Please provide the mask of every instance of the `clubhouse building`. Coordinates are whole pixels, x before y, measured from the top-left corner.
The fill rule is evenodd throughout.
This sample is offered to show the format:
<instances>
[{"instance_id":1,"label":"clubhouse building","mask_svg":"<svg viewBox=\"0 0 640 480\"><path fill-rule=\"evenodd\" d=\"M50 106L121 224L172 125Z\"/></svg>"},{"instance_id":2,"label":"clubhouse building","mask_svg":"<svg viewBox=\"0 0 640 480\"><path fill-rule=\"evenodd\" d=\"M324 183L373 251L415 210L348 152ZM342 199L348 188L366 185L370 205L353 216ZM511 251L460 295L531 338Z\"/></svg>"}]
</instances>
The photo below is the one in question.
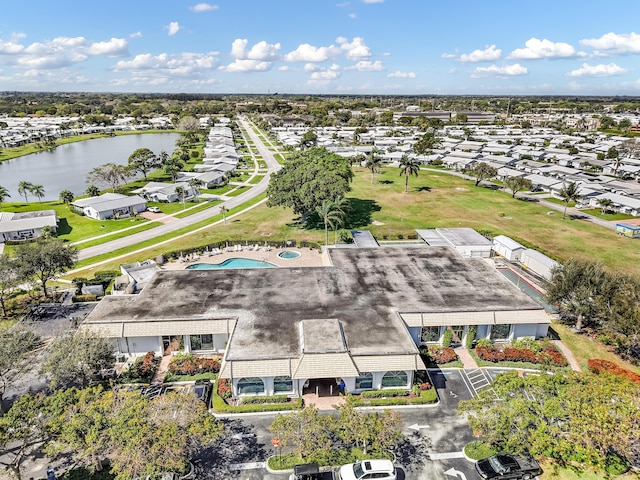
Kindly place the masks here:
<instances>
[{"instance_id":1,"label":"clubhouse building","mask_svg":"<svg viewBox=\"0 0 640 480\"><path fill-rule=\"evenodd\" d=\"M498 272L483 258L466 258L449 246L426 246L417 248L395 247L328 249L331 266L311 267L161 271L156 273L139 295L106 296L79 327L113 339L117 354L126 357L140 356L151 350L163 356L177 351L223 355L220 376L231 380L234 396L264 394L301 395L310 382L343 380L348 391L355 393L371 389L410 388L416 371L426 369L417 348L424 343L441 343L446 330L450 330L454 343L464 343L471 331L475 337L506 341L525 337L538 338L546 335L551 318L541 307Z\"/></svg>"}]
</instances>

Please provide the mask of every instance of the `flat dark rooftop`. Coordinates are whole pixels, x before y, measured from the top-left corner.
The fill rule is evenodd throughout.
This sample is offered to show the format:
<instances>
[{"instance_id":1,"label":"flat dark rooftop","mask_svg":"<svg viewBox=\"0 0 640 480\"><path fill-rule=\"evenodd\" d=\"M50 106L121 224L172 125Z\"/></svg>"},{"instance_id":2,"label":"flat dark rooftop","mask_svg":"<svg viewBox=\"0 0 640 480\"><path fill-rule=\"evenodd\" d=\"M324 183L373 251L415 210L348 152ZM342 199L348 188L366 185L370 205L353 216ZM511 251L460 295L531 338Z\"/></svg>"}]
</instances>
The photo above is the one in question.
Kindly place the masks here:
<instances>
[{"instance_id":1,"label":"flat dark rooftop","mask_svg":"<svg viewBox=\"0 0 640 480\"><path fill-rule=\"evenodd\" d=\"M152 278L141 294L129 297L106 297L88 318L88 322L108 322L196 319L238 317L238 322L229 351L252 353L255 357L277 353L296 355L300 353L300 332L298 326L299 320L336 319L341 322L348 347L355 355L406 353L416 349L397 311L469 311L539 309L537 304L481 259L463 258L448 247L409 249L398 247L364 249L334 249L330 251L333 267L162 271Z\"/></svg>"}]
</instances>

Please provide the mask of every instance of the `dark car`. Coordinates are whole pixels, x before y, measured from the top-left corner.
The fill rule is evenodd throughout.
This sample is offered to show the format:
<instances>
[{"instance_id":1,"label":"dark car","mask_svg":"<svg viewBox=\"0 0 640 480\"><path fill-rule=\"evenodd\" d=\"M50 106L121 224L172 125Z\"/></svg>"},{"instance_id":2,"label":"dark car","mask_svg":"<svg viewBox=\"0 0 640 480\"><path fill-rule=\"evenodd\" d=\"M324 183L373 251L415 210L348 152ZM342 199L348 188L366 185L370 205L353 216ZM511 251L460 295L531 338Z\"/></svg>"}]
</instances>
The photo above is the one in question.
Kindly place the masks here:
<instances>
[{"instance_id":1,"label":"dark car","mask_svg":"<svg viewBox=\"0 0 640 480\"><path fill-rule=\"evenodd\" d=\"M322 479L322 475L320 472L318 463L311 463L309 464L300 464L294 466L294 471L289 477L290 480L318 480Z\"/></svg>"},{"instance_id":2,"label":"dark car","mask_svg":"<svg viewBox=\"0 0 640 480\"><path fill-rule=\"evenodd\" d=\"M529 480L542 473L540 466L537 461L531 458L506 454L498 454L476 462L476 470L482 479L492 479L496 478L514 480Z\"/></svg>"}]
</instances>

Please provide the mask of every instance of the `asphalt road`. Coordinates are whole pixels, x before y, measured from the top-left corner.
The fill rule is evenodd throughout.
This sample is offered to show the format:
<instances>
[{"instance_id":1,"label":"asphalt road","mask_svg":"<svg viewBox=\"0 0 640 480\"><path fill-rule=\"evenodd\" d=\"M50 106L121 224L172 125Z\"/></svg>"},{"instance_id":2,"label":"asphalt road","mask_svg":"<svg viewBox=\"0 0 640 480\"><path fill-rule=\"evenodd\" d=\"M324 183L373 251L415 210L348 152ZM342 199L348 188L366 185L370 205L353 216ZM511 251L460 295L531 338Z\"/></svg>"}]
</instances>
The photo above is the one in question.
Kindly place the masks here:
<instances>
[{"instance_id":1,"label":"asphalt road","mask_svg":"<svg viewBox=\"0 0 640 480\"><path fill-rule=\"evenodd\" d=\"M101 255L144 242L195 224L220 214L220 208L223 204L229 209L236 207L256 197L267 190L271 174L282 167L276 160L273 153L267 148L248 122L243 118L239 118L240 123L246 131L267 166L267 171L261 181L235 197L231 197L223 203L219 205L194 214L159 226L150 230L140 232L84 249L79 251L78 259L82 260Z\"/></svg>"}]
</instances>

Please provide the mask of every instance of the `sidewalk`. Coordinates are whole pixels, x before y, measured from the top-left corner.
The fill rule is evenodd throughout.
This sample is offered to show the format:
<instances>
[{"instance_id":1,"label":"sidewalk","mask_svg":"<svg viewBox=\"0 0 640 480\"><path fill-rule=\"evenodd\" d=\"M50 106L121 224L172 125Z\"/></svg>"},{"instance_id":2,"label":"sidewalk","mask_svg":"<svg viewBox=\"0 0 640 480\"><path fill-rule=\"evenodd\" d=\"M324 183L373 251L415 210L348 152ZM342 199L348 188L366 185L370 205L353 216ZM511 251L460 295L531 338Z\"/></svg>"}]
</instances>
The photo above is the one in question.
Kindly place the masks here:
<instances>
[{"instance_id":1,"label":"sidewalk","mask_svg":"<svg viewBox=\"0 0 640 480\"><path fill-rule=\"evenodd\" d=\"M551 340L551 344L552 343L560 350L567 359L571 368L575 371L582 372L582 370L577 360L570 349L560 340Z\"/></svg>"},{"instance_id":2,"label":"sidewalk","mask_svg":"<svg viewBox=\"0 0 640 480\"><path fill-rule=\"evenodd\" d=\"M157 369L151 382L152 385L158 384L162 384L166 375L168 371L170 360L171 362L172 356L170 355L163 356L160 364Z\"/></svg>"},{"instance_id":3,"label":"sidewalk","mask_svg":"<svg viewBox=\"0 0 640 480\"><path fill-rule=\"evenodd\" d=\"M463 369L475 369L479 368L476 362L469 352L467 348L463 346L459 346L454 349L455 353L457 354L459 358L463 363Z\"/></svg>"}]
</instances>

